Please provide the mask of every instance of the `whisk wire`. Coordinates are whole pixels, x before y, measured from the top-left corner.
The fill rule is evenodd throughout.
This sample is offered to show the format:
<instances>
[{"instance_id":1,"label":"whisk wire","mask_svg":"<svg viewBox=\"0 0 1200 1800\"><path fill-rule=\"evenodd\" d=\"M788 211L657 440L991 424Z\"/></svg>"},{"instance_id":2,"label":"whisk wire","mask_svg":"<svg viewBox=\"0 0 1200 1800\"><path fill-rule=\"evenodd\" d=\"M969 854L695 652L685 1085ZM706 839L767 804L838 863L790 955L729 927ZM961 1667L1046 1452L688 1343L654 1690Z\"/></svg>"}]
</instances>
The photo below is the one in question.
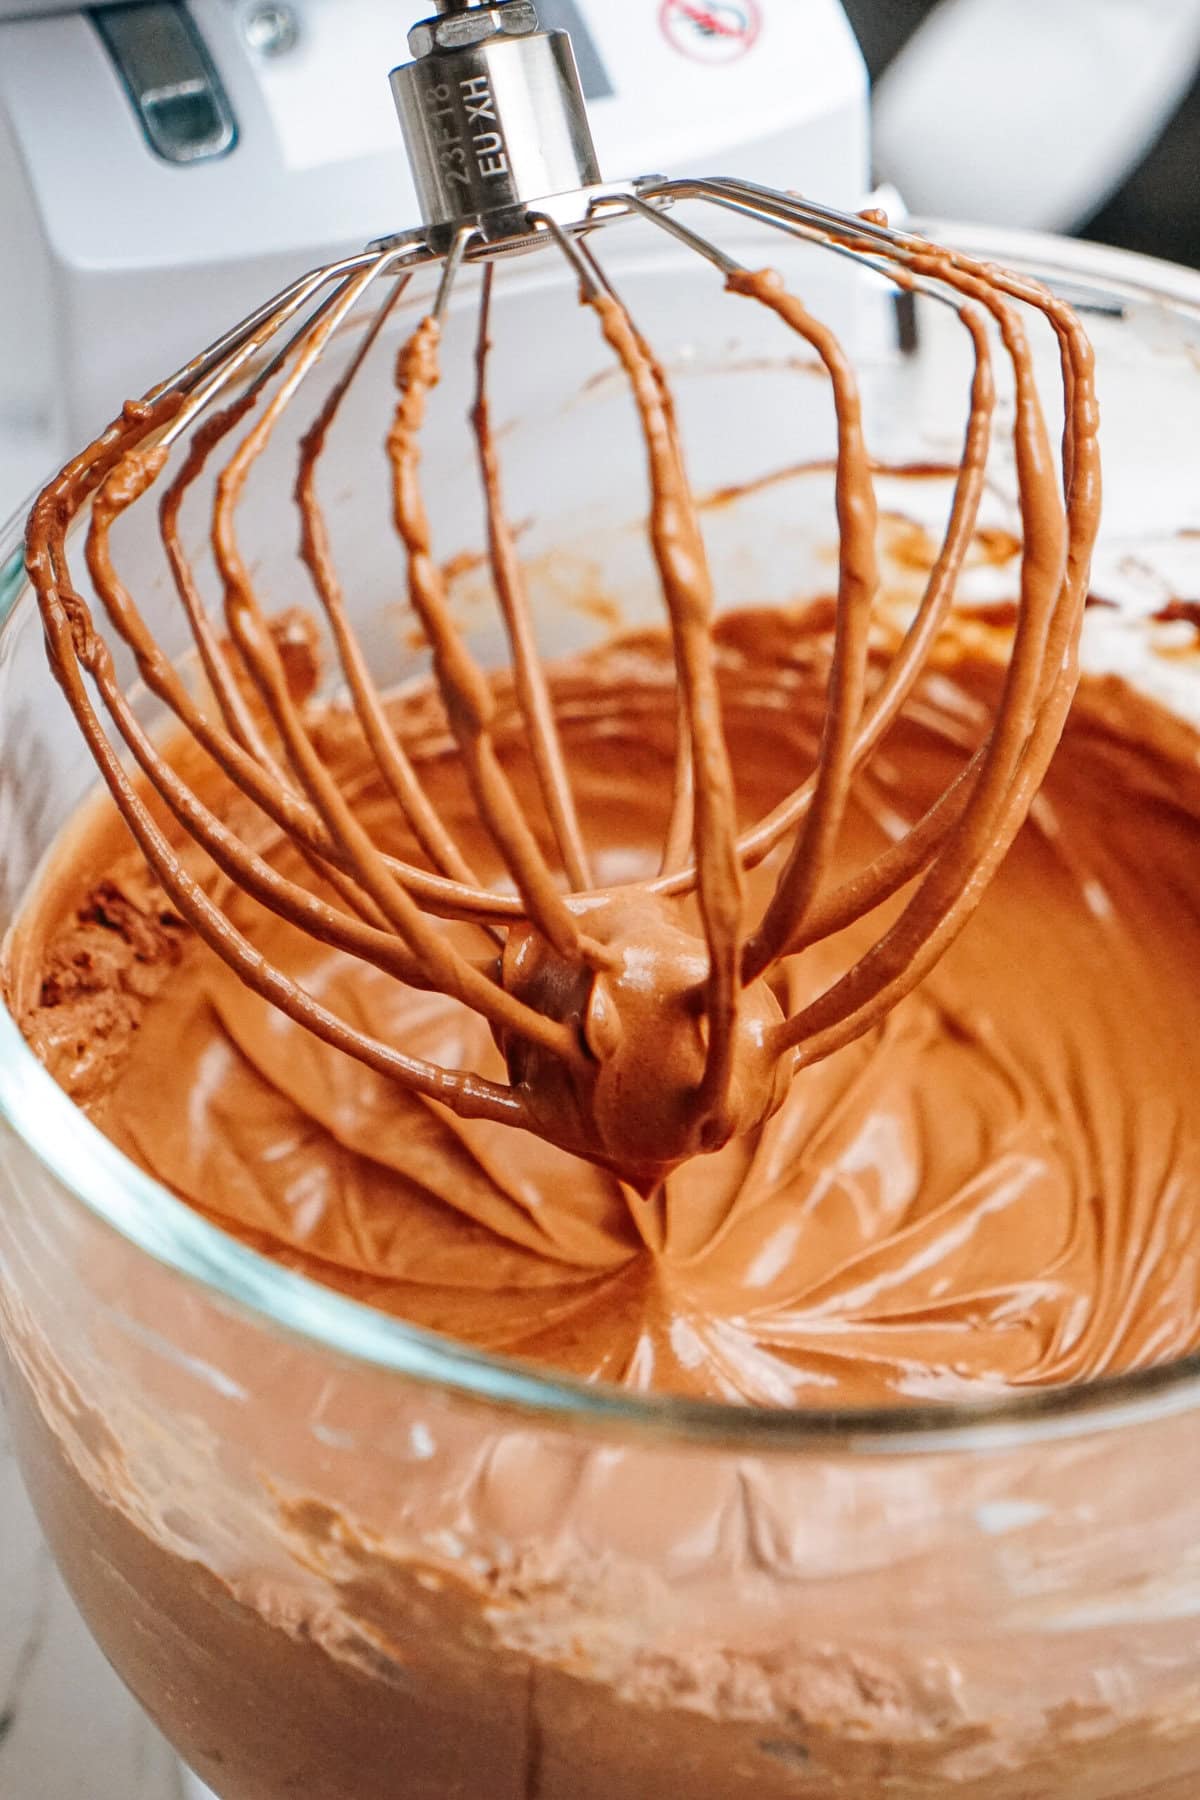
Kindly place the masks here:
<instances>
[{"instance_id":1,"label":"whisk wire","mask_svg":"<svg viewBox=\"0 0 1200 1800\"><path fill-rule=\"evenodd\" d=\"M1070 310L1040 286L863 219L734 180L641 181L628 190L597 189L574 226L547 202L523 219L519 242L491 242L473 221L452 231L445 256L403 239L300 279L145 397L67 468L33 509L28 550L54 670L108 788L165 891L203 941L253 990L328 1043L459 1113L545 1129L534 1071L552 1066L578 1097L568 1143L600 1161L613 1153L589 1107L604 1057L582 1027L589 982L620 979L623 951L599 930L598 894L504 491L489 399L495 256L548 243L565 259L630 390L650 486L648 530L676 670L676 754L660 874L635 890L660 906L694 897L702 931L701 1050L679 1135L662 1160L716 1147L738 1128L738 1073L752 1019L756 1055L799 1068L861 1036L929 970L970 914L1032 802L1070 703L1099 482L1090 348ZM824 720L811 770L771 812L743 829L722 711L712 575L671 390L662 366L596 253L596 233L620 217L647 224L714 266L731 294L765 307L807 344L829 381L837 423L833 494L841 539ZM834 332L767 270L752 270L673 210L684 201L768 226L851 260L954 311L971 344L969 414L945 524L913 613L879 670L875 476L853 366ZM317 486L332 431L419 265L438 264L435 296L398 351L388 450L393 521L405 553L409 602L432 656L434 678L481 832L499 871L486 887L433 803L354 632ZM852 786L910 699L946 624L977 528L998 406L992 336L1013 372L1016 480L1025 533L1016 627L993 719L947 789L862 869L838 873ZM293 495L300 517L299 554L329 627L352 719L380 784L427 867L385 851L358 816L321 747L319 722L294 684L239 543L238 513L250 476L336 334L353 325L360 335L300 440ZM470 424L487 520L487 562L511 658L511 691L537 781L545 831L527 817L497 741L498 695L453 615L445 570L436 562L421 475L421 438L462 270L483 259ZM443 992L487 1022L509 1061L509 1085L410 1056L342 1018L266 957L175 852L152 796L232 886L308 935L409 985ZM155 640L115 567L112 526L163 477L176 446L184 451L159 500L160 538L216 715L208 712ZM67 527L88 502L87 563L97 602L153 692L249 806L250 823L223 817L141 725L68 567ZM766 1027L760 988L781 961L904 896L898 911L862 956L797 1011ZM229 641L220 636L182 538L182 508L227 441L235 447L215 475L210 534ZM1019 304L1036 309L1057 336L1064 402L1059 485ZM566 1011L509 982L511 932L535 936L568 973ZM744 875L777 851L781 865L761 918L745 919ZM474 961L443 928L448 919L479 927L486 955ZM291 840L314 885L293 879L271 860L280 840ZM391 290L361 318L368 295L386 277Z\"/></svg>"},{"instance_id":2,"label":"whisk wire","mask_svg":"<svg viewBox=\"0 0 1200 1800\"><path fill-rule=\"evenodd\" d=\"M529 918L559 954L603 961L603 951L582 934L558 887L498 757L492 735L495 712L494 692L450 614L444 576L432 555L430 529L419 478L419 439L428 396L439 379L438 348L441 327L431 312L399 350L396 379L400 395L388 440L393 476L393 519L408 559L409 599L431 647L435 673L480 819L513 880Z\"/></svg>"},{"instance_id":3,"label":"whisk wire","mask_svg":"<svg viewBox=\"0 0 1200 1800\"><path fill-rule=\"evenodd\" d=\"M319 414L300 441L300 455L294 495L301 519L300 554L308 569L332 633L340 665L358 720L380 773L432 867L454 881L474 885L477 878L429 800L411 760L397 738L358 637L351 626L316 490L317 469L331 428L345 398L411 281L408 271L399 277L381 306L377 307L344 372L332 387Z\"/></svg>"},{"instance_id":4,"label":"whisk wire","mask_svg":"<svg viewBox=\"0 0 1200 1800\"><path fill-rule=\"evenodd\" d=\"M517 697L529 738L542 799L570 887L577 892L592 886L590 864L566 765L544 666L539 655L514 534L504 506L499 462L491 429L488 382L493 265L488 263L483 272L476 346L476 389L471 418L484 497L491 573L510 647Z\"/></svg>"}]
</instances>

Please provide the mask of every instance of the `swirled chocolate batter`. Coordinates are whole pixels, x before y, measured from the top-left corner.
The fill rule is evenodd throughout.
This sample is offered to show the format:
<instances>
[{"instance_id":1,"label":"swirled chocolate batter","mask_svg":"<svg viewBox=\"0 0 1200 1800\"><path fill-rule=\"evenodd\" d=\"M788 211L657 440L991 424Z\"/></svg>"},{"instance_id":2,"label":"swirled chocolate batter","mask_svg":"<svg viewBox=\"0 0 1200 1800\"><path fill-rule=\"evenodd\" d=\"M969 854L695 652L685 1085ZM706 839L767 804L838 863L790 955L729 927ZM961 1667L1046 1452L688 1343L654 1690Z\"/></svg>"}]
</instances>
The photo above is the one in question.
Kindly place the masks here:
<instances>
[{"instance_id":1,"label":"swirled chocolate batter","mask_svg":"<svg viewBox=\"0 0 1200 1800\"><path fill-rule=\"evenodd\" d=\"M796 1076L779 1110L711 1156L694 1157L647 1200L599 1168L493 1120L465 1120L320 1042L244 987L155 900L107 809L65 858L10 951L9 987L32 1043L120 1146L191 1205L281 1263L391 1313L493 1351L632 1386L790 1406L899 1401L1069 1381L1173 1358L1200 1343L1200 1001L1199 744L1190 729L1120 682L1087 677L1035 808L972 922L930 976L867 1035ZM653 875L672 794L674 674L668 638L647 633L551 671L568 765L598 883ZM732 614L718 628L718 666L726 726L746 818L762 817L816 758L831 644L812 614ZM854 791L840 854L855 867L895 842L961 769L994 710L1002 663L960 645L929 672ZM412 989L278 922L242 895L224 895L231 917L283 968L370 1033L441 1061L503 1072L486 1025L453 1000ZM493 873L464 773L426 697L391 705L390 719L440 815L485 877ZM314 729L357 815L392 855L412 854L387 793L348 716L323 712ZM880 930L875 919L786 959L771 980L781 1012L793 1013L856 953L855 933ZM500 687L495 734L504 772L524 800L538 779L509 686ZM263 848L282 872L300 877L300 852L281 838ZM771 859L747 878L751 901L778 876ZM474 927L441 927L466 946ZM99 855L110 885L93 893Z\"/></svg>"}]
</instances>

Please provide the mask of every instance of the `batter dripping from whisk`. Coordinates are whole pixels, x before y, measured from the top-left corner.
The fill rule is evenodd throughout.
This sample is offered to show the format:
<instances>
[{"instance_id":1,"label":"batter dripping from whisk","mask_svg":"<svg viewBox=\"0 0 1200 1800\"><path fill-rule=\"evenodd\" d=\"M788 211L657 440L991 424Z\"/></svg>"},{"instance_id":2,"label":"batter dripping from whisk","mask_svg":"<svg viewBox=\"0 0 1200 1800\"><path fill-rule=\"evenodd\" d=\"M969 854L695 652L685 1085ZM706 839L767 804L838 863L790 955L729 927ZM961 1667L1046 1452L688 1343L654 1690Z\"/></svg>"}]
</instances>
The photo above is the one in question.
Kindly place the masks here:
<instances>
[{"instance_id":1,"label":"batter dripping from whisk","mask_svg":"<svg viewBox=\"0 0 1200 1800\"><path fill-rule=\"evenodd\" d=\"M612 895L594 891L503 507L487 409L488 270L480 326L475 425L488 509L493 573L512 645L518 692L568 886L561 885L495 752L493 692L450 617L418 479L425 398L438 380L439 317L431 313L404 344L398 360L399 403L390 437L396 528L407 552L410 602L431 646L435 678L479 818L517 895L479 887L471 864L430 803L350 633L316 498L314 472L330 424L390 310L385 303L303 444L297 487L304 553L337 644L362 736L417 843L413 854L390 860L354 813L303 720L238 547L235 513L248 476L299 384L379 269L352 280L342 308L326 309L218 480L212 539L233 649L217 643L177 536L181 498L264 386L202 424L162 503L166 547L221 718L208 717L158 651L112 563L110 527L165 471L172 441L201 409L177 396L134 410L41 499L30 524L30 569L42 599L52 665L117 803L159 880L184 917L249 987L337 1049L458 1114L529 1129L650 1193L673 1168L758 1126L783 1103L791 1075L869 1032L927 972L967 918L1023 820L1061 730L1075 680L1074 654L1099 497L1089 346L1067 308L1036 287L913 242L892 271L900 286L931 275L959 297L976 370L951 520L923 601L893 663L872 691L869 675L872 611L878 596L874 493L854 374L836 338L768 273L750 274L724 258L730 289L768 307L812 346L829 375L836 412L840 572L825 718L812 774L739 837L737 786L723 727L712 643L715 598L667 386L653 355L594 262L557 231L629 383L644 437L651 492L650 535L667 611L678 688L673 797L658 878ZM995 397L985 319L990 312L1014 368L1015 458L1024 537L1019 620L993 726L906 835L837 884L830 880L853 781L898 714L945 619L979 508ZM379 1040L299 986L234 925L181 860L123 771L86 691L85 670L153 788L225 875L278 915L409 986L441 992L485 1019L508 1061L509 1084L410 1054L401 1037ZM278 873L181 782L121 697L107 648L65 575L64 523L93 494L87 561L100 600L149 682L201 748L268 820L297 839L331 900ZM780 963L871 913L914 880L911 899L881 937L797 1012L779 1008ZM1066 399L1062 477L1050 448L1024 330L1010 295L1042 310L1060 339ZM787 848L756 925L747 925L743 877L780 845ZM472 922L500 951L480 959L452 942L429 914ZM237 665L253 687L260 719L238 689ZM681 907L694 893L699 929Z\"/></svg>"}]
</instances>

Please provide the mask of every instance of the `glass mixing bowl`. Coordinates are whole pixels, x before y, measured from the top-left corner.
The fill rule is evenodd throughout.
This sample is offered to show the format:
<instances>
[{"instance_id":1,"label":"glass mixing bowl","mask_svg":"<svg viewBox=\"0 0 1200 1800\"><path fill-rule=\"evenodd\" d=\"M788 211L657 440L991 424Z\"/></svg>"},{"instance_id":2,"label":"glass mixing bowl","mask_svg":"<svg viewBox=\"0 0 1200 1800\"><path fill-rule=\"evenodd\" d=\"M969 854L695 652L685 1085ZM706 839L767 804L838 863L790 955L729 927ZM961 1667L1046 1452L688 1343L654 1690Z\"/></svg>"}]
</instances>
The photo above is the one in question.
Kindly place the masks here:
<instances>
[{"instance_id":1,"label":"glass mixing bowl","mask_svg":"<svg viewBox=\"0 0 1200 1800\"><path fill-rule=\"evenodd\" d=\"M0 1361L19 1455L49 1541L99 1644L186 1761L225 1800L650 1800L672 1790L696 1800L973 1796L988 1800L1196 1800L1200 1769L1200 1363L978 1406L795 1416L592 1389L422 1335L274 1267L213 1229L132 1166L72 1107L0 1012ZM1097 571L1087 657L1131 672L1182 710L1200 712L1194 626L1147 621L1166 599L1197 593L1194 440L1200 409L1200 278L1105 251L996 234L977 248L1055 282L1088 311L1105 411L1109 501ZM620 287L672 370L722 595L754 603L822 591L829 579L831 406L811 367L761 309L721 297L710 269L634 237L611 253ZM498 397L511 498L544 635L563 649L655 604L643 537L644 473L628 406L561 271L541 257L505 272L497 303ZM928 470L961 439L968 372L964 345L937 305L918 303L915 342L901 348L891 299L876 277L776 241L765 250L845 332L861 367L874 454L897 471L880 482L897 585L911 579L911 518L945 506L946 483ZM16 916L52 843L92 784L92 769L47 672L14 524L0 545L0 928ZM387 380L355 398L327 500L335 541L376 671L390 680L415 665L395 610L403 573L387 537L379 446ZM478 506L465 503L462 419L470 384L465 328L430 427L425 467L443 554L470 553L482 541ZM283 605L299 592L282 464L257 474L243 525L265 595ZM121 548L144 607L173 651L183 642L153 534L125 521ZM468 557L459 563L459 609L486 653L498 647ZM1003 596L1012 572L982 557L971 580ZM997 521L1012 515L1001 468L990 501Z\"/></svg>"}]
</instances>

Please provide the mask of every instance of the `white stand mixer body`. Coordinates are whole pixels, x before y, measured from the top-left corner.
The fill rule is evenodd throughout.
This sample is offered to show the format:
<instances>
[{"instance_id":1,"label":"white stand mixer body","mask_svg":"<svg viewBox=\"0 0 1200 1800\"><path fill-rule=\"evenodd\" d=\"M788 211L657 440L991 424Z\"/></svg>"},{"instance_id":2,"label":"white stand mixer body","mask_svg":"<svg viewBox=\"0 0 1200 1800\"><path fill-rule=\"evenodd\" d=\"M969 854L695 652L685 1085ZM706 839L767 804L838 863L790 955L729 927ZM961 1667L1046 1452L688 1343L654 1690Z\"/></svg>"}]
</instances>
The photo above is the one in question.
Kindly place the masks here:
<instances>
[{"instance_id":1,"label":"white stand mixer body","mask_svg":"<svg viewBox=\"0 0 1200 1800\"><path fill-rule=\"evenodd\" d=\"M186 17L231 115L236 141L222 152L174 162L154 149L127 72L124 79L90 12L55 9L51 0L0 0L0 213L16 233L5 260L24 275L0 288L0 430L40 427L57 449L89 438L132 396L175 368L293 274L418 221L415 197L386 76L407 55L406 28L431 11L429 0L298 0L282 9L236 7L227 0L191 0ZM837 0L543 0L543 23L573 31L602 170L609 180L642 173L740 174L844 207L858 206L869 188L867 79L856 41ZM291 38L264 49L261 22L266 11L292 18Z\"/></svg>"}]
</instances>

